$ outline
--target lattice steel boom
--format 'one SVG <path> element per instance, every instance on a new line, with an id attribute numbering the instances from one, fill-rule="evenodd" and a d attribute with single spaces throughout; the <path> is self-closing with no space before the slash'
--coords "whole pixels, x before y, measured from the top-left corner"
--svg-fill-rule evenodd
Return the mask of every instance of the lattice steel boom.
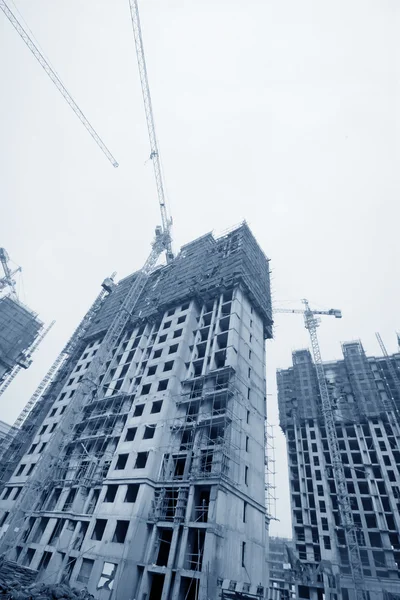
<path id="1" fill-rule="evenodd" d="M 168 215 L 165 190 L 157 141 L 153 111 L 145 57 L 137 0 L 129 0 L 136 50 L 137 59 L 142 92 L 150 144 L 150 155 L 153 165 L 161 214 L 162 231 L 167 242 L 166 251 L 167 262 L 170 262 L 173 258 L 171 234 L 172 219 Z"/>
<path id="2" fill-rule="evenodd" d="M 0 248 L 0 262 L 3 268 L 4 276 L 0 280 L 0 290 L 7 288 L 9 288 L 11 296 L 16 300 L 18 300 L 15 283 L 13 276 L 22 269 L 19 267 L 12 271 L 9 266 L 9 256 L 7 252 L 4 248 Z"/>
<path id="3" fill-rule="evenodd" d="M 346 481 L 344 469 L 337 436 L 334 412 L 327 384 L 318 340 L 317 331 L 319 320 L 315 315 L 328 315 L 341 318 L 341 310 L 331 309 L 327 311 L 315 311 L 310 308 L 308 301 L 304 299 L 304 310 L 276 309 L 275 313 L 288 313 L 303 314 L 306 329 L 309 331 L 319 390 L 321 398 L 322 411 L 332 463 L 333 470 L 336 486 L 342 526 L 345 533 L 349 554 L 352 577 L 354 582 L 357 600 L 367 600 L 367 596 L 357 535 L 357 529 L 354 522 Z"/>
<path id="4" fill-rule="evenodd" d="M 69 105 L 105 155 L 114 167 L 118 167 L 118 163 L 107 147 L 87 119 L 67 90 L 55 72 L 26 31 L 7 5 L 5 0 L 0 0 L 0 8 L 33 54 L 66 101 Z"/>

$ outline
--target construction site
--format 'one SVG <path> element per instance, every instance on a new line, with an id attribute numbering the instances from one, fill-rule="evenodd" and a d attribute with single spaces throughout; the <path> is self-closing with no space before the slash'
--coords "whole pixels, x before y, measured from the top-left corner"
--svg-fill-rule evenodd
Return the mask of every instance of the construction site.
<path id="1" fill-rule="evenodd" d="M 400 352 L 389 356 L 380 334 L 376 334 L 383 357 L 368 357 L 359 341 L 342 344 L 343 360 L 323 362 L 317 331 L 321 316 L 343 317 L 339 309 L 316 310 L 304 299 L 302 308 L 272 308 L 269 261 L 246 221 L 217 236 L 210 232 L 187 243 L 175 252 L 155 124 L 137 0 L 128 1 L 150 150 L 146 163 L 152 163 L 160 218 L 144 265 L 117 282 L 115 272 L 104 279 L 98 294 L 12 426 L 0 420 L 0 596 L 12 600 L 396 600 L 400 600 Z M 266 341 L 272 340 L 275 314 L 301 314 L 310 338 L 310 349 L 293 351 L 291 368 L 277 370 L 279 417 L 287 448 L 293 539 L 268 536 L 276 502 L 273 427 L 267 420 Z M 0 280 L 0 397 L 32 359 L 32 355 L 50 329 L 18 297 L 14 275 L 7 252 L 0 247 L 0 260 L 4 273 Z M 17 17 L 5 0 L 0 0 L 0 10 L 113 167 L 119 164 L 73 99 L 19 12 Z"/>

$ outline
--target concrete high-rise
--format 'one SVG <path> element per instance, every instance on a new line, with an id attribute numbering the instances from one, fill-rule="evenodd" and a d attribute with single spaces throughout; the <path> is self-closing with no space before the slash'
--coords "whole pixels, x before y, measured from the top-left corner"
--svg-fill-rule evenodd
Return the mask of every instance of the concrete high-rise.
<path id="1" fill-rule="evenodd" d="M 393 369 L 400 374 L 400 354 L 378 358 L 366 356 L 360 342 L 343 343 L 343 360 L 325 363 L 324 370 L 334 409 L 337 434 L 354 521 L 358 529 L 358 537 L 366 594 L 372 600 L 381 600 L 400 597 L 400 431 L 399 422 L 400 396 L 397 378 L 392 377 Z M 315 368 L 308 350 L 293 352 L 293 367 L 277 372 L 280 423 L 287 440 L 293 531 L 296 557 L 291 563 L 297 573 L 298 597 L 322 600 L 324 592 L 327 600 L 352 600 L 355 596 L 344 532 L 340 518 L 332 462 L 322 414 Z"/>
<path id="2" fill-rule="evenodd" d="M 215 598 L 222 590 L 264 597 L 267 582 L 264 456 L 264 432 L 266 412 L 265 371 L 265 339 L 271 337 L 271 309 L 268 262 L 246 224 L 242 225 L 218 239 L 208 234 L 184 246 L 171 264 L 156 269 L 150 276 L 126 328 L 115 345 L 112 358 L 105 365 L 100 387 L 88 396 L 70 431 L 64 433 L 57 469 L 38 485 L 36 501 L 7 556 L 39 571 L 38 578 L 48 582 L 67 580 L 75 587 L 85 586 L 101 600 L 189 600 Z M 0 502 L 2 531 L 5 535 L 22 489 L 34 478 L 35 465 L 54 432 L 63 427 L 63 414 L 88 370 L 106 332 L 134 280 L 134 274 L 121 281 L 103 303 L 83 341 L 58 378 L 56 388 L 50 389 L 36 407 L 36 418 L 31 420 L 29 445 L 26 440 L 7 478 Z"/>

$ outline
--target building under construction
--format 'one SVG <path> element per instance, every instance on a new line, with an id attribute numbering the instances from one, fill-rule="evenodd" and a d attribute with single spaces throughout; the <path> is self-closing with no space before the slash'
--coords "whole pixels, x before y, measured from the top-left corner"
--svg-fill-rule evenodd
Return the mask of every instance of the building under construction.
<path id="1" fill-rule="evenodd" d="M 296 594 L 294 574 L 291 564 L 290 559 L 293 544 L 292 540 L 279 537 L 269 537 L 268 544 L 269 584 L 267 600 L 296 600 Z"/>
<path id="2" fill-rule="evenodd" d="M 340 509 L 325 425 L 315 367 L 308 349 L 293 352 L 293 367 L 277 372 L 280 423 L 287 440 L 294 543 L 295 553 L 292 558 L 292 567 L 296 575 L 298 597 L 314 600 L 351 600 L 355 598 L 364 598 L 372 600 L 394 600 L 400 598 L 400 411 L 400 388 L 399 383 L 400 353 L 378 358 L 366 357 L 360 341 L 342 344 L 343 360 L 324 364 L 324 372 L 335 417 L 335 426 L 353 518 L 356 527 L 362 570 L 362 589 L 355 591 L 344 528 L 340 516 Z"/>
<path id="3" fill-rule="evenodd" d="M 27 368 L 30 364 L 26 353 L 31 347 L 38 335 L 43 325 L 35 313 L 32 312 L 19 301 L 10 295 L 0 298 L 0 384 L 4 379 L 17 366 Z"/>
<path id="4" fill-rule="evenodd" d="M 132 312 L 125 311 L 127 322 L 104 368 L 98 385 L 90 381 L 90 365 L 102 352 L 102 344 L 116 314 L 124 310 L 124 299 L 138 275 L 134 274 L 121 281 L 91 313 L 84 335 L 25 420 L 19 435 L 8 443 L 8 468 L 3 470 L 3 490 L 0 500 L 0 549 L 9 558 L 38 571 L 38 581 L 69 581 L 74 587 L 87 587 L 98 599 L 128 600 L 193 600 L 223 597 L 265 598 L 267 585 L 265 485 L 265 340 L 272 335 L 269 265 L 246 223 L 216 239 L 210 233 L 184 246 L 171 264 L 153 270 Z"/>
<path id="5" fill-rule="evenodd" d="M 19 300 L 16 290 L 16 286 L 13 276 L 20 271 L 19 267 L 12 272 L 9 265 L 9 256 L 4 248 L 0 248 L 0 262 L 3 272 L 0 278 L 0 292 L 4 293 L 0 299 L 0 389 L 7 378 L 20 369 L 29 367 L 31 361 L 29 356 L 43 326 L 42 322 L 37 318 L 37 314 L 33 312 Z"/>

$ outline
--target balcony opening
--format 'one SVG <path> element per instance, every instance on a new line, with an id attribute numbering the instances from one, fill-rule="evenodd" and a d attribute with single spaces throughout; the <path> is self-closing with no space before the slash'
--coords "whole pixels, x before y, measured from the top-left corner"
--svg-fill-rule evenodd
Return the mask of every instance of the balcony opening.
<path id="1" fill-rule="evenodd" d="M 194 435 L 193 429 L 189 429 L 191 430 L 184 430 L 182 434 L 181 442 L 180 446 L 180 450 L 188 450 L 193 444 L 193 433 Z"/>
<path id="2" fill-rule="evenodd" d="M 94 564 L 94 560 L 85 558 L 83 558 L 80 569 L 76 580 L 86 585 L 88 584 L 90 577 Z"/>
<path id="3" fill-rule="evenodd" d="M 199 591 L 200 583 L 198 579 L 185 577 L 181 577 L 180 588 L 179 593 L 178 600 L 198 600 L 198 595 Z"/>
<path id="4" fill-rule="evenodd" d="M 222 368 L 225 366 L 226 356 L 226 350 L 222 350 L 215 353 L 215 365 L 216 369 Z"/>
<path id="5" fill-rule="evenodd" d="M 162 529 L 159 533 L 159 546 L 157 558 L 156 563 L 157 566 L 167 566 L 169 554 L 171 546 L 172 538 L 172 529 Z"/>
<path id="6" fill-rule="evenodd" d="M 151 586 L 150 591 L 149 600 L 158 600 L 162 597 L 162 593 L 164 582 L 164 578 L 165 578 L 164 574 L 152 573 L 151 576 Z"/>
<path id="7" fill-rule="evenodd" d="M 74 568 L 76 564 L 77 558 L 75 557 L 70 557 L 72 556 L 68 557 L 67 563 L 61 576 L 61 583 L 65 583 L 69 582 Z"/>
<path id="8" fill-rule="evenodd" d="M 191 570 L 197 571 L 201 571 L 202 565 L 203 556 L 205 539 L 205 531 L 202 529 L 197 529 L 191 528 L 189 531 L 187 547 L 187 568 Z"/>
<path id="9" fill-rule="evenodd" d="M 82 546 L 82 544 L 87 532 L 89 524 L 89 522 L 86 522 L 82 521 L 81 523 L 80 521 L 80 526 L 76 537 L 73 544 L 73 549 L 76 550 L 80 550 Z"/>
<path id="10" fill-rule="evenodd" d="M 67 497 L 66 501 L 62 509 L 64 512 L 69 511 L 71 510 L 77 493 L 77 489 L 71 489 Z"/>
<path id="11" fill-rule="evenodd" d="M 213 457 L 213 453 L 208 451 L 209 450 L 203 450 L 201 456 L 201 458 L 200 469 L 202 473 L 211 473 L 212 469 Z"/>
<path id="12" fill-rule="evenodd" d="M 56 545 L 57 542 L 60 536 L 65 523 L 65 519 L 58 519 L 56 522 L 55 526 L 52 533 L 48 543 L 50 545 Z"/>
<path id="13" fill-rule="evenodd" d="M 201 522 L 203 523 L 208 522 L 208 518 L 210 498 L 210 488 L 201 488 L 197 487 L 195 490 L 194 505 L 194 520 L 197 522 Z"/>
<path id="14" fill-rule="evenodd" d="M 98 489 L 94 489 L 91 498 L 86 511 L 86 514 L 93 514 L 100 494 L 100 490 Z"/>
<path id="15" fill-rule="evenodd" d="M 51 496 L 47 506 L 46 510 L 50 511 L 54 510 L 58 502 L 61 493 L 61 489 L 57 488 L 56 488 Z"/>
<path id="16" fill-rule="evenodd" d="M 38 566 L 38 573 L 42 572 L 46 570 L 52 557 L 52 552 L 44 551 L 41 559 Z"/>
<path id="17" fill-rule="evenodd" d="M 174 462 L 175 466 L 174 471 L 174 479 L 182 479 L 184 475 L 186 460 L 186 456 L 184 457 L 173 457 Z"/>
<path id="18" fill-rule="evenodd" d="M 30 565 L 32 561 L 36 551 L 34 549 L 30 548 L 27 551 L 23 560 L 22 563 L 23 566 L 28 566 Z"/>
<path id="19" fill-rule="evenodd" d="M 32 539 L 32 542 L 36 543 L 40 542 L 40 540 L 46 528 L 50 518 L 44 517 L 43 516 L 40 520 L 39 524 Z"/>

